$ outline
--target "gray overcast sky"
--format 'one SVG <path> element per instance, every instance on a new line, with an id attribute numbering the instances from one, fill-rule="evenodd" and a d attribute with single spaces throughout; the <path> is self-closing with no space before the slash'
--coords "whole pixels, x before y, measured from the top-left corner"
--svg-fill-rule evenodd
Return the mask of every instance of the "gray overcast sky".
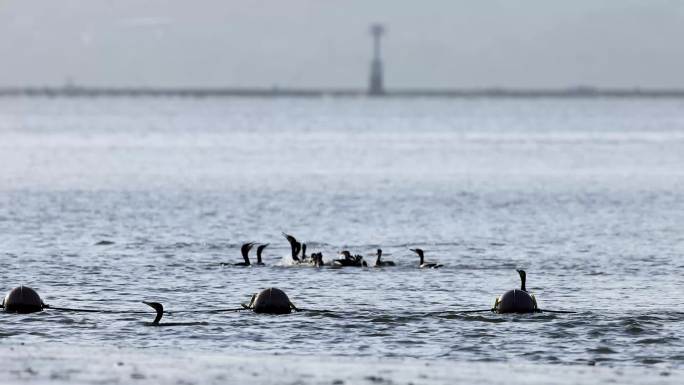
<path id="1" fill-rule="evenodd" d="M 414 1 L 392 0 L 198 0 L 188 1 L 140 0 L 0 0 L 0 85 L 62 85 L 69 76 L 78 85 L 215 86 L 285 86 L 366 87 L 371 49 L 368 24 L 377 20 L 386 24 L 388 31 L 384 47 L 387 87 L 560 87 L 582 85 L 632 87 L 684 87 L 684 0 L 432 0 Z"/>

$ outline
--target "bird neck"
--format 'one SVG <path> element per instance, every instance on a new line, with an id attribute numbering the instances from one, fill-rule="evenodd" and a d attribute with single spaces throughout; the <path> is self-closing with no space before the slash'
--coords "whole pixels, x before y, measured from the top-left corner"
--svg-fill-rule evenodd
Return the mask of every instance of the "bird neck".
<path id="1" fill-rule="evenodd" d="M 526 278 L 523 276 L 521 276 L 521 291 L 527 292 L 526 287 Z"/>
<path id="2" fill-rule="evenodd" d="M 156 308 L 157 315 L 156 316 L 153 322 L 153 324 L 158 325 L 163 315 L 163 309 Z"/>

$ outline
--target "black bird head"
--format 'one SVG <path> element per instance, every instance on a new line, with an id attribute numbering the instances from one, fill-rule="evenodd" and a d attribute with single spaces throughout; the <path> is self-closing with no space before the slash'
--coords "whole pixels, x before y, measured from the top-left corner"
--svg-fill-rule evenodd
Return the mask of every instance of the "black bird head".
<path id="1" fill-rule="evenodd" d="M 263 244 L 258 247 L 257 250 L 257 255 L 258 261 L 261 261 L 261 258 L 263 250 L 268 246 L 269 246 L 268 242 L 267 244 Z"/>
<path id="2" fill-rule="evenodd" d="M 164 309 L 162 304 L 157 302 L 151 302 L 141 301 L 145 304 L 155 309 L 156 313 L 156 318 L 154 319 L 153 324 L 159 324 L 159 322 L 162 318 Z"/>
<path id="3" fill-rule="evenodd" d="M 420 264 L 422 265 L 424 262 L 424 252 L 422 249 L 418 248 L 414 249 L 409 249 L 413 252 L 417 254 L 420 258 Z"/>
<path id="4" fill-rule="evenodd" d="M 424 251 L 422 249 L 418 248 L 414 249 L 410 249 L 411 251 L 415 253 L 422 258 L 424 258 Z"/>
<path id="5" fill-rule="evenodd" d="M 294 237 L 286 233 L 282 232 L 281 233 L 288 241 L 288 242 L 292 243 L 295 239 Z"/>
<path id="6" fill-rule="evenodd" d="M 256 243 L 253 243 L 249 242 L 251 243 L 246 243 L 242 245 L 241 250 L 242 256 L 245 258 L 247 258 L 249 252 L 254 245 Z"/>
<path id="7" fill-rule="evenodd" d="M 290 244 L 292 246 L 298 243 L 296 239 L 296 238 L 291 235 L 287 234 L 283 232 L 282 233 L 282 234 L 287 240 Z"/>
<path id="8" fill-rule="evenodd" d="M 521 269 L 517 269 L 516 271 L 517 271 L 520 277 L 521 281 L 521 290 L 526 292 L 526 273 L 525 271 Z"/>
<path id="9" fill-rule="evenodd" d="M 296 261 L 300 260 L 299 259 L 297 255 L 298 255 L 301 246 L 297 240 L 296 239 L 296 238 L 291 235 L 282 232 L 282 235 L 286 238 L 289 243 L 291 247 L 292 259 Z"/>
<path id="10" fill-rule="evenodd" d="M 348 250 L 344 250 L 342 251 L 341 252 L 341 253 L 344 257 L 346 259 L 352 259 L 352 257 L 349 251 Z"/>

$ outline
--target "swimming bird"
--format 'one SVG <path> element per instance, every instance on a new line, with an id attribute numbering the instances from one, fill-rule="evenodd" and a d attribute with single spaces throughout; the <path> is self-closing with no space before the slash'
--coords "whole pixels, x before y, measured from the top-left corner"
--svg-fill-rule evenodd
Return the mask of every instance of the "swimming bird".
<path id="1" fill-rule="evenodd" d="M 268 244 L 263 244 L 258 247 L 257 250 L 257 261 L 256 265 L 262 266 L 265 265 L 262 261 L 262 251 L 270 244 L 266 243 Z"/>
<path id="2" fill-rule="evenodd" d="M 526 273 L 524 270 L 520 269 L 516 269 L 520 277 L 521 281 L 521 291 L 527 292 L 526 287 Z"/>
<path id="3" fill-rule="evenodd" d="M 308 264 L 313 266 L 316 267 L 318 266 L 318 254 L 320 253 L 315 252 L 313 253 L 311 253 L 310 258 L 306 261 Z"/>
<path id="4" fill-rule="evenodd" d="M 148 326 L 182 326 L 205 325 L 209 324 L 206 322 L 196 322 L 174 323 L 167 323 L 161 324 L 160 321 L 163 315 L 164 311 L 163 304 L 156 302 L 149 302 L 143 301 L 141 302 L 153 308 L 156 312 L 156 316 L 154 320 L 150 323 L 144 323 Z"/>
<path id="5" fill-rule="evenodd" d="M 332 263 L 338 266 L 347 266 L 358 267 L 367 266 L 366 262 L 364 261 L 362 256 L 358 255 L 352 256 L 348 250 L 344 250 L 340 253 L 345 257 L 341 259 L 335 259 Z"/>
<path id="6" fill-rule="evenodd" d="M 291 235 L 282 232 L 282 234 L 287 240 L 290 244 L 291 248 L 291 254 L 293 261 L 297 262 L 299 264 L 300 260 L 298 256 L 299 252 L 301 249 L 301 245 L 296 239 L 296 238 Z"/>
<path id="7" fill-rule="evenodd" d="M 308 259 L 307 254 L 306 256 L 306 251 L 307 247 L 306 243 L 302 243 L 301 246 L 301 261 L 304 262 Z"/>
<path id="8" fill-rule="evenodd" d="M 395 266 L 395 263 L 392 261 L 381 261 L 382 251 L 382 249 L 377 249 L 377 256 L 374 267 L 394 266 Z"/>
<path id="9" fill-rule="evenodd" d="M 344 250 L 339 253 L 345 258 L 339 259 L 337 259 L 333 260 L 333 264 L 341 266 L 349 266 L 353 264 L 354 259 L 351 255 L 351 254 L 348 250 Z"/>
<path id="10" fill-rule="evenodd" d="M 323 256 L 321 252 L 316 253 L 312 254 L 313 263 L 314 267 L 319 267 L 324 266 L 323 257 Z"/>
<path id="11" fill-rule="evenodd" d="M 234 266 L 250 266 L 251 264 L 248 255 L 249 252 L 254 245 L 254 243 L 246 243 L 242 245 L 241 250 L 242 255 L 244 259 L 244 262 L 236 263 L 232 265 Z"/>
<path id="12" fill-rule="evenodd" d="M 526 289 L 526 272 L 520 269 L 516 269 L 521 279 L 521 286 L 520 290 L 514 289 L 506 292 L 495 300 L 494 309 L 492 309 L 498 313 L 531 313 L 540 311 L 537 306 L 536 299 L 533 295 L 529 294 Z"/>
<path id="13" fill-rule="evenodd" d="M 419 267 L 422 268 L 434 268 L 432 269 L 443 267 L 443 265 L 442 264 L 434 263 L 428 263 L 424 262 L 424 252 L 421 248 L 418 248 L 414 249 L 409 249 L 412 251 L 417 254 L 420 258 L 420 262 Z"/>

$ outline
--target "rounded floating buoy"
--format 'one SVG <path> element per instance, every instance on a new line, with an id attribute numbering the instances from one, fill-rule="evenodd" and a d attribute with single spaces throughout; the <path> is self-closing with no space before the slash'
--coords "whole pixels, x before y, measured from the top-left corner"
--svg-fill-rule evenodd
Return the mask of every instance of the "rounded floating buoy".
<path id="1" fill-rule="evenodd" d="M 44 303 L 36 291 L 31 288 L 22 285 L 11 290 L 5 297 L 3 301 L 3 306 L 6 312 L 23 313 L 30 313 L 42 311 L 44 307 Z"/>
<path id="2" fill-rule="evenodd" d="M 530 294 L 525 291 L 514 289 L 506 292 L 498 298 L 495 305 L 495 309 L 497 313 L 531 313 L 537 311 L 536 301 Z"/>
<path id="3" fill-rule="evenodd" d="M 276 288 L 268 288 L 254 295 L 249 306 L 255 313 L 280 314 L 287 314 L 291 313 L 292 309 L 296 309 L 289 299 L 285 292 Z"/>

